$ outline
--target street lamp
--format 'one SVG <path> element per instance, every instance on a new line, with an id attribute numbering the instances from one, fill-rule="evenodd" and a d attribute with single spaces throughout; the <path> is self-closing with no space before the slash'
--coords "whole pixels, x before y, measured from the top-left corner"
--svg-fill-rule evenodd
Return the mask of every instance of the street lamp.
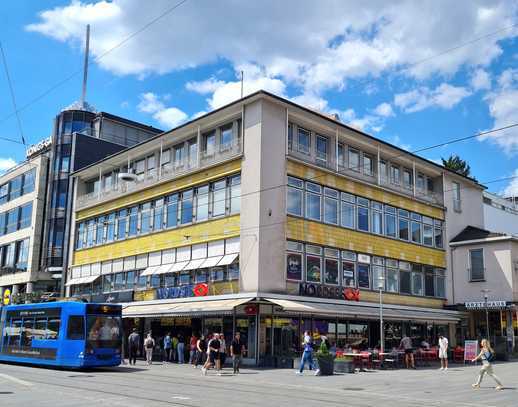
<path id="1" fill-rule="evenodd" d="M 383 306 L 382 297 L 383 291 L 385 287 L 385 279 L 383 275 L 380 275 L 378 278 L 379 299 L 380 309 L 380 353 L 384 353 L 384 336 L 383 315 Z"/>
<path id="2" fill-rule="evenodd" d="M 486 332 L 487 338 L 489 341 L 490 337 L 489 323 L 488 312 L 488 293 L 492 290 L 488 289 L 482 289 L 481 292 L 484 296 L 484 301 L 486 317 Z"/>

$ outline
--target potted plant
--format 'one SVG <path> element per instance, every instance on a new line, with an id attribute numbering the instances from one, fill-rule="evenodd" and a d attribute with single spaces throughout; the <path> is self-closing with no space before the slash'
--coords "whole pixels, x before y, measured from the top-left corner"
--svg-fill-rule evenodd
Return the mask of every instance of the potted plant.
<path id="1" fill-rule="evenodd" d="M 354 373 L 353 362 L 352 357 L 346 356 L 339 356 L 334 359 L 334 371 L 338 373 Z"/>
<path id="2" fill-rule="evenodd" d="M 323 376 L 328 375 L 333 375 L 334 367 L 334 360 L 333 355 L 329 353 L 327 343 L 327 339 L 324 337 L 322 337 L 322 341 L 319 349 L 316 356 L 318 364 L 319 370 L 319 374 Z"/>

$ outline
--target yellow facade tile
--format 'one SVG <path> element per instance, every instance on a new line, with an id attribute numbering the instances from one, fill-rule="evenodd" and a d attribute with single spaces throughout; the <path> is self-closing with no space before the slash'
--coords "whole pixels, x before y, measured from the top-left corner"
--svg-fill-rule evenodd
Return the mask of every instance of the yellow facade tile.
<path id="1" fill-rule="evenodd" d="M 227 238 L 239 236 L 240 232 L 240 215 L 233 216 L 192 225 L 149 234 L 144 236 L 140 236 L 122 241 L 81 250 L 74 252 L 73 261 L 73 266 L 87 264 L 141 254 L 178 247 Z"/>
<path id="2" fill-rule="evenodd" d="M 311 180 L 317 183 L 351 193 L 364 197 L 419 213 L 423 215 L 433 217 L 439 219 L 444 220 L 444 213 L 443 209 L 408 198 L 384 190 L 374 185 L 370 186 L 346 178 L 342 176 L 336 175 L 309 167 L 295 161 L 287 160 L 287 174 L 304 179 Z"/>

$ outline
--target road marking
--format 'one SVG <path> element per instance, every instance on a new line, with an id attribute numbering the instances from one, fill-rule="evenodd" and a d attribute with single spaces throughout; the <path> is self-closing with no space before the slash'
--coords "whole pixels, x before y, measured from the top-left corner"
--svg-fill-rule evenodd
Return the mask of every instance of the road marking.
<path id="1" fill-rule="evenodd" d="M 24 386 L 33 386 L 33 383 L 20 379 L 16 378 L 16 377 L 5 374 L 0 373 L 0 378 L 3 378 Z"/>
<path id="2" fill-rule="evenodd" d="M 191 398 L 186 396 L 176 395 L 172 397 L 172 399 L 183 400 L 190 400 Z"/>

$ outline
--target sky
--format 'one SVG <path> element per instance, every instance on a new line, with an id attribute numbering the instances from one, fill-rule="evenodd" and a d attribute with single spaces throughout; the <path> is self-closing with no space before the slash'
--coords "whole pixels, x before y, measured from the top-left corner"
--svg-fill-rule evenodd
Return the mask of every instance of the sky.
<path id="1" fill-rule="evenodd" d="M 239 98 L 240 94 L 240 71 L 244 72 L 244 94 L 263 89 L 324 112 L 338 113 L 342 121 L 410 151 L 518 123 L 518 2 L 510 0 L 433 1 L 277 0 L 250 1 L 234 0 L 155 0 L 151 2 L 132 0 L 92 1 L 22 0 L 0 2 L 0 37 L 19 113 L 23 136 L 30 145 L 51 135 L 54 117 L 64 108 L 80 98 L 85 24 L 91 24 L 91 62 L 89 71 L 87 99 L 95 108 L 167 130 Z M 422 156 L 437 162 L 451 154 L 458 154 L 470 164 L 473 174 L 481 183 L 506 178 L 511 179 L 486 184 L 490 191 L 505 195 L 518 195 L 518 126 L 510 129 L 423 152 Z M 0 71 L 0 137 L 22 140 L 3 64 Z M 0 139 L 0 172 L 24 159 L 26 149 L 22 144 Z"/>

